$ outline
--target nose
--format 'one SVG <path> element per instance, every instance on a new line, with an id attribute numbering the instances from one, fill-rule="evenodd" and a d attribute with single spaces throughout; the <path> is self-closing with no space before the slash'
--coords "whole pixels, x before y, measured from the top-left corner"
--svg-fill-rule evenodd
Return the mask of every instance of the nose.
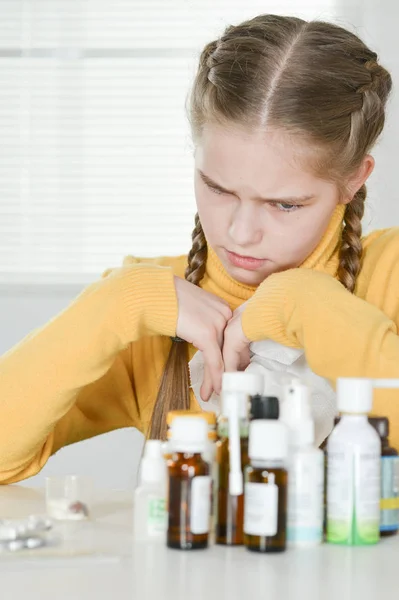
<path id="1" fill-rule="evenodd" d="M 258 207 L 251 202 L 241 202 L 237 206 L 232 216 L 228 232 L 231 239 L 234 244 L 236 249 L 255 246 L 257 244 L 261 242 L 263 236 L 262 232 L 260 215 L 258 213 Z"/>

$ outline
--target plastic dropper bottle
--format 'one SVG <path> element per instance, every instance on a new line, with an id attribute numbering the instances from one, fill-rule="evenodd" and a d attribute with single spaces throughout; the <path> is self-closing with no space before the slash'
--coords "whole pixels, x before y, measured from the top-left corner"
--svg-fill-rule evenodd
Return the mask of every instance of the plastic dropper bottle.
<path id="1" fill-rule="evenodd" d="M 245 545 L 248 550 L 259 552 L 282 552 L 286 548 L 287 498 L 287 485 L 288 477 L 286 467 L 286 462 L 288 450 L 287 428 L 280 420 L 251 420 L 249 431 L 249 451 L 250 463 L 245 470 L 245 515 L 244 519 Z"/>
<path id="2" fill-rule="evenodd" d="M 176 417 L 171 424 L 171 442 L 173 453 L 172 459 L 168 460 L 169 487 L 168 494 L 168 514 L 167 547 L 186 550 L 206 548 L 208 544 L 210 520 L 211 490 L 211 479 L 209 475 L 209 464 L 203 459 L 202 454 L 206 449 L 208 437 L 208 428 L 206 420 L 198 417 Z"/>
<path id="3" fill-rule="evenodd" d="M 165 460 L 162 451 L 162 442 L 158 440 L 149 440 L 145 443 L 144 450 L 144 454 L 141 462 L 139 474 L 139 484 L 134 493 L 134 523 L 133 534 L 135 541 L 146 541 L 165 540 L 167 524 L 166 496 L 167 480 L 167 472 Z"/>
<path id="4" fill-rule="evenodd" d="M 287 425 L 289 433 L 289 449 L 288 472 L 289 476 L 288 493 L 288 508 L 287 541 L 290 546 L 312 546 L 321 544 L 323 537 L 324 456 L 322 451 L 314 446 L 315 436 L 314 425 L 310 405 L 310 391 L 308 387 L 299 381 L 294 381 L 284 389 L 284 400 L 281 406 L 281 420 Z"/>
<path id="5" fill-rule="evenodd" d="M 241 545 L 244 541 L 243 527 L 244 513 L 243 478 L 243 470 L 248 463 L 248 431 L 249 427 L 248 414 L 248 406 L 249 396 L 262 393 L 264 384 L 263 375 L 235 371 L 234 373 L 224 373 L 222 385 L 222 408 L 221 415 L 218 421 L 218 434 L 219 438 L 216 444 L 215 493 L 215 540 L 217 544 L 230 545 Z"/>

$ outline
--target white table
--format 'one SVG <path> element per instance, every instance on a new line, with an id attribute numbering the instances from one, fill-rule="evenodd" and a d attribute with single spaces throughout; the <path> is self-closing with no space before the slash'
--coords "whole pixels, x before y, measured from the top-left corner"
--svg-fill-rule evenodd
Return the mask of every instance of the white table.
<path id="1" fill-rule="evenodd" d="M 93 508 L 93 522 L 68 526 L 63 532 L 67 537 L 66 543 L 50 550 L 31 551 L 29 555 L 14 554 L 11 558 L 0 554 L 0 600 L 143 600 L 226 600 L 377 600 L 385 595 L 391 598 L 399 597 L 399 537 L 385 540 L 375 547 L 351 548 L 324 545 L 311 550 L 291 550 L 279 555 L 260 555 L 251 553 L 242 548 L 227 548 L 215 546 L 207 550 L 186 552 L 166 549 L 163 544 L 133 545 L 131 536 L 132 506 L 128 492 L 111 492 L 100 496 Z M 43 513 L 44 505 L 43 494 L 40 490 L 17 486 L 0 487 L 0 517 L 21 517 L 33 513 Z"/>

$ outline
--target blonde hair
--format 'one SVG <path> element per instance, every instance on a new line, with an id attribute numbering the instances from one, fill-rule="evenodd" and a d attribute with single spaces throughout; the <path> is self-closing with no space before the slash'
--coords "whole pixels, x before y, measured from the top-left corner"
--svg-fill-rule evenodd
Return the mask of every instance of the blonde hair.
<path id="1" fill-rule="evenodd" d="M 386 103 L 392 84 L 390 75 L 378 62 L 376 53 L 369 49 L 356 35 L 336 25 L 318 21 L 307 22 L 298 18 L 273 15 L 261 15 L 236 26 L 229 26 L 220 38 L 206 45 L 201 54 L 189 104 L 189 113 L 194 141 L 200 139 L 203 127 L 208 123 L 227 125 L 233 123 L 255 131 L 268 127 L 279 128 L 298 138 L 311 149 L 315 150 L 314 170 L 341 185 L 358 168 L 378 137 L 384 126 Z M 155 405 L 150 433 L 150 437 L 164 437 L 166 429 L 165 420 L 166 412 L 172 408 L 189 408 L 187 344 L 173 341 Z M 367 188 L 363 185 L 346 206 L 342 234 L 338 278 L 349 291 L 353 292 L 361 265 L 361 225 Z M 192 248 L 189 254 L 185 278 L 198 286 L 204 274 L 207 254 L 206 240 L 197 214 Z"/>

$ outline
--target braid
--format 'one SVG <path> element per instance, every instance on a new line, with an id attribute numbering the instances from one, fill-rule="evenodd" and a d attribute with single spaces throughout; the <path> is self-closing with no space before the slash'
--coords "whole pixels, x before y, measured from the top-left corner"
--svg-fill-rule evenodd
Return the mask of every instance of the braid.
<path id="1" fill-rule="evenodd" d="M 207 256 L 207 245 L 198 214 L 195 215 L 195 226 L 192 235 L 192 247 L 188 255 L 188 265 L 185 274 L 185 279 L 194 285 L 198 285 L 204 276 Z"/>
<path id="2" fill-rule="evenodd" d="M 355 195 L 351 202 L 347 204 L 344 217 L 344 226 L 342 234 L 342 241 L 339 260 L 338 277 L 340 281 L 350 292 L 354 292 L 357 277 L 361 268 L 362 248 L 361 239 L 362 229 L 361 222 L 364 212 L 364 207 L 366 196 L 366 187 L 364 184 Z"/>
<path id="3" fill-rule="evenodd" d="M 172 343 L 162 377 L 156 401 L 153 410 L 149 434 L 150 439 L 166 439 L 166 421 L 167 413 L 171 410 L 188 410 L 190 405 L 188 361 L 188 345 L 179 341 L 172 341 Z M 195 225 L 192 235 L 192 247 L 188 255 L 188 265 L 185 272 L 185 279 L 195 285 L 199 285 L 205 273 L 207 254 L 207 245 L 198 214 L 195 218 Z"/>

